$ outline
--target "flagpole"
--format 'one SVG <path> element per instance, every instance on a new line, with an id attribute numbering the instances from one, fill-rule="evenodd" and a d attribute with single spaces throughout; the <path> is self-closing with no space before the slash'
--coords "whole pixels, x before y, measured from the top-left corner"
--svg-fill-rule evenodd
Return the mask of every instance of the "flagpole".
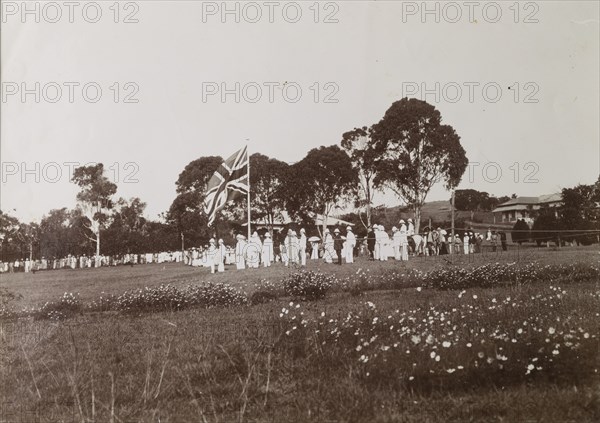
<path id="1" fill-rule="evenodd" d="M 247 145 L 247 155 L 248 159 L 247 172 L 248 185 L 247 200 L 247 232 L 248 240 L 250 240 L 251 234 L 251 219 L 250 196 L 250 158 L 249 143 L 249 139 L 246 139 Z"/>

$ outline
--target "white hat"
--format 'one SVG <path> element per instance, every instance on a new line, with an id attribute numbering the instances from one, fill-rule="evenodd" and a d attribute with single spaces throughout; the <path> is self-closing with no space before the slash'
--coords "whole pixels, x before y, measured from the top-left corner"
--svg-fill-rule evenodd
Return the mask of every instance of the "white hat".
<path id="1" fill-rule="evenodd" d="M 392 231 L 395 232 L 398 230 L 395 226 L 393 228 L 392 226 Z"/>
<path id="2" fill-rule="evenodd" d="M 270 238 L 271 236 L 269 232 L 266 232 L 264 236 Z"/>
<path id="3" fill-rule="evenodd" d="M 403 224 L 406 222 L 402 219 L 400 219 L 399 223 Z"/>
<path id="4" fill-rule="evenodd" d="M 219 239 L 218 242 L 220 244 L 222 244 L 224 242 L 223 239 Z"/>
<path id="5" fill-rule="evenodd" d="M 351 226 L 347 226 L 347 231 L 352 231 L 352 230 Z"/>
<path id="6" fill-rule="evenodd" d="M 408 222 L 413 222 L 412 218 L 408 218 L 408 220 L 407 218 Z"/>
<path id="7" fill-rule="evenodd" d="M 258 235 L 257 231 L 254 231 L 252 235 L 253 237 L 257 237 Z"/>
<path id="8" fill-rule="evenodd" d="M 215 239 L 213 238 L 212 238 L 208 241 L 211 243 L 215 243 Z"/>
<path id="9" fill-rule="evenodd" d="M 305 233 L 305 229 L 303 228 L 301 228 L 300 231 L 300 233 Z"/>
<path id="10" fill-rule="evenodd" d="M 383 225 L 379 225 L 379 229 L 381 230 L 385 230 L 384 226 Z"/>
<path id="11" fill-rule="evenodd" d="M 297 236 L 297 235 L 296 231 L 293 231 L 292 229 L 291 235 L 293 236 Z"/>
<path id="12" fill-rule="evenodd" d="M 339 233 L 340 232 L 339 228 L 335 228 L 334 233 Z"/>
<path id="13" fill-rule="evenodd" d="M 330 233 L 329 229 L 327 228 L 325 228 L 324 233 Z"/>

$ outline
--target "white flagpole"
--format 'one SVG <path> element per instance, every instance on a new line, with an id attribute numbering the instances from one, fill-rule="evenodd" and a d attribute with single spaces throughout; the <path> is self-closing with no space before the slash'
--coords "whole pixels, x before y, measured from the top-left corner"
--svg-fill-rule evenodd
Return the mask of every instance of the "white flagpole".
<path id="1" fill-rule="evenodd" d="M 251 232 L 251 219 L 250 196 L 250 158 L 249 143 L 249 139 L 246 139 L 247 143 L 247 156 L 248 160 L 247 169 L 248 190 L 247 195 L 247 225 L 248 225 L 247 229 L 248 241 L 250 240 Z"/>

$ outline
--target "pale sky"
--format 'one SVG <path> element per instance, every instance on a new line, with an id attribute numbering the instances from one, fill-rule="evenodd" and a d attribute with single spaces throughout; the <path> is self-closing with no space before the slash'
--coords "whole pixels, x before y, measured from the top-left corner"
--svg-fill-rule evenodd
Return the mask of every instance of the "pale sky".
<path id="1" fill-rule="evenodd" d="M 1 65 L 2 93 L 0 125 L 2 170 L 1 209 L 26 221 L 37 221 L 52 208 L 74 207 L 77 187 L 69 182 L 69 163 L 103 162 L 110 178 L 118 183 L 117 197 L 139 197 L 147 203 L 147 217 L 154 218 L 169 207 L 175 196 L 175 181 L 187 163 L 203 155 L 229 156 L 250 138 L 250 149 L 287 162 L 299 161 L 311 148 L 339 143 L 343 132 L 379 121 L 392 103 L 407 95 L 428 101 L 441 111 L 444 123 L 454 126 L 471 162 L 480 164 L 465 174 L 459 188 L 471 188 L 499 195 L 543 195 L 580 183 L 594 183 L 600 171 L 599 1 L 544 1 L 509 9 L 514 2 L 478 2 L 471 14 L 464 2 L 427 4 L 440 10 L 439 23 L 434 15 L 421 16 L 422 2 L 361 1 L 341 2 L 286 2 L 239 4 L 239 23 L 234 14 L 222 16 L 222 2 L 178 1 L 141 1 L 122 3 L 117 17 L 112 1 L 97 3 L 103 13 L 96 24 L 85 20 L 95 20 L 95 5 L 79 1 L 69 22 L 69 8 L 62 3 L 26 2 L 32 10 L 39 4 L 39 24 L 34 13 L 22 15 L 22 2 L 2 1 Z M 440 185 L 431 192 L 427 200 L 446 200 L 450 195 Z M 379 196 L 378 203 L 400 204 L 392 195 Z M 208 89 L 230 89 L 224 101 Z M 99 101 L 92 103 L 96 86 L 103 90 Z M 235 103 L 235 83 L 239 83 L 240 102 Z M 298 86 L 303 93 L 297 102 L 292 102 Z M 36 82 L 40 83 L 39 102 L 35 102 Z M 262 97 L 255 102 L 256 86 L 262 89 Z M 138 103 L 124 103 L 129 93 Z M 88 97 L 84 97 L 82 86 L 89 83 Z M 69 102 L 69 82 L 73 89 L 73 103 Z M 496 19 L 495 4 L 500 5 L 501 16 Z M 59 87 L 63 96 L 52 104 Z M 138 23 L 122 23 L 127 16 Z M 269 98 L 269 85 L 273 87 L 273 102 Z M 21 98 L 23 88 L 32 92 Z M 439 100 L 434 96 L 439 82 Z M 486 164 L 487 180 L 481 172 Z M 324 102 L 327 95 L 336 103 Z M 226 6 L 234 10 L 236 1 Z"/>

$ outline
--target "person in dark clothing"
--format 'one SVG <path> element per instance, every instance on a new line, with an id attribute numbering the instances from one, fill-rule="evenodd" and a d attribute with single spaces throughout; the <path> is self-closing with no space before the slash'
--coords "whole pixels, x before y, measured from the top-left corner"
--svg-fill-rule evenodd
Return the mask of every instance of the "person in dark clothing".
<path id="1" fill-rule="evenodd" d="M 334 231 L 333 239 L 334 243 L 334 249 L 336 253 L 338 260 L 338 265 L 342 265 L 342 257 L 343 241 L 340 234 L 340 231 L 337 227 Z"/>
<path id="2" fill-rule="evenodd" d="M 500 231 L 500 239 L 503 251 L 507 251 L 507 244 L 506 233 L 502 231 L 501 233 Z"/>
<path id="3" fill-rule="evenodd" d="M 283 238 L 282 233 L 280 229 L 278 229 L 277 232 L 274 232 L 273 237 L 273 258 L 280 257 L 281 260 L 281 253 L 280 249 L 281 245 L 283 242 Z"/>
<path id="4" fill-rule="evenodd" d="M 375 239 L 375 235 L 372 228 L 370 227 L 368 228 L 367 237 L 367 248 L 369 252 L 369 260 L 374 260 L 374 250 L 376 241 Z"/>

